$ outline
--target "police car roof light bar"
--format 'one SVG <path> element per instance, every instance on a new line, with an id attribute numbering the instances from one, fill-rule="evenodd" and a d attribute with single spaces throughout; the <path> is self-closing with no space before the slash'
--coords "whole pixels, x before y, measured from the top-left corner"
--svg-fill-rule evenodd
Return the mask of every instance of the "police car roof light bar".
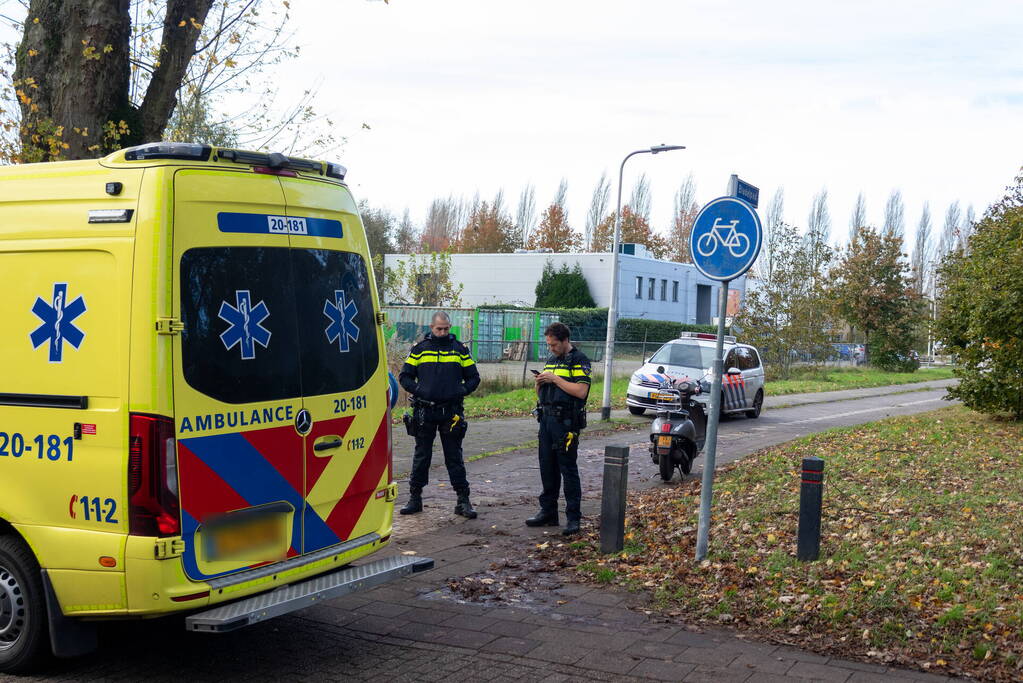
<path id="1" fill-rule="evenodd" d="M 712 333 L 693 332 L 689 331 L 684 331 L 679 334 L 679 339 L 692 339 L 692 338 L 712 341 L 717 339 L 717 335 Z M 736 337 L 731 335 L 724 335 L 723 339 L 725 343 L 736 343 Z"/>

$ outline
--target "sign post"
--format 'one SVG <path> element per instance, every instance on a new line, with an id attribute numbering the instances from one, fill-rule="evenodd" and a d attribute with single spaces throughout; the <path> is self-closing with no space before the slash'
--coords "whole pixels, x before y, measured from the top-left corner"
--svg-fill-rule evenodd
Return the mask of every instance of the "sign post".
<path id="1" fill-rule="evenodd" d="M 753 265 L 760 251 L 762 239 L 762 226 L 754 207 L 740 198 L 727 196 L 711 200 L 698 214 L 690 238 L 690 248 L 693 262 L 697 269 L 708 278 L 721 281 L 717 338 L 706 440 L 696 552 L 696 561 L 702 561 L 707 555 L 711 510 L 713 477 L 716 464 L 717 436 L 722 397 L 723 346 L 729 282 L 747 271 Z"/>

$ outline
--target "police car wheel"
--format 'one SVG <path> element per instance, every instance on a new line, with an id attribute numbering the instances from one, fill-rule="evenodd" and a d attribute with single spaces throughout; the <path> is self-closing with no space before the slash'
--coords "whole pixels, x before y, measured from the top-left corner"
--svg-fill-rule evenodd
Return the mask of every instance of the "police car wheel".
<path id="1" fill-rule="evenodd" d="M 23 673 L 32 670 L 49 654 L 49 647 L 46 612 L 39 566 L 31 551 L 21 540 L 13 536 L 0 536 L 0 672 L 11 673 Z"/>
<path id="2" fill-rule="evenodd" d="M 628 408 L 630 413 L 633 415 L 639 416 L 644 414 L 646 409 L 642 407 L 630 406 Z"/>
<path id="3" fill-rule="evenodd" d="M 748 418 L 754 419 L 759 417 L 761 413 L 764 397 L 763 390 L 758 390 L 753 402 L 753 408 L 745 413 Z"/>

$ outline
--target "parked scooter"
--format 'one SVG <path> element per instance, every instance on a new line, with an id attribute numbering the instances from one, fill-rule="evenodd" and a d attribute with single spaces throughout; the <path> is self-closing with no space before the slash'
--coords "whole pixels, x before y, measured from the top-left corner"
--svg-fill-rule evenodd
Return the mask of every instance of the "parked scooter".
<path id="1" fill-rule="evenodd" d="M 650 436 L 651 444 L 650 450 L 653 463 L 658 465 L 661 478 L 665 483 L 672 480 L 676 467 L 683 477 L 691 472 L 693 462 L 704 447 L 707 421 L 702 404 L 693 400 L 693 396 L 701 393 L 701 386 L 699 382 L 685 378 L 680 380 L 670 380 L 662 383 L 658 389 L 651 397 L 657 401 L 656 416 L 652 423 Z"/>

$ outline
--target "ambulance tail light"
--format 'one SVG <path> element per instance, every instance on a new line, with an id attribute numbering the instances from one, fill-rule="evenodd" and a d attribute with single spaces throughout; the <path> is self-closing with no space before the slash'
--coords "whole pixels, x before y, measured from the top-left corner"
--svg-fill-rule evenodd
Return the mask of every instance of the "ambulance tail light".
<path id="1" fill-rule="evenodd" d="M 177 478 L 177 462 L 173 420 L 154 415 L 131 414 L 129 421 L 129 458 L 128 477 L 129 499 L 129 533 L 133 535 L 166 537 L 180 534 L 181 530 Z"/>

